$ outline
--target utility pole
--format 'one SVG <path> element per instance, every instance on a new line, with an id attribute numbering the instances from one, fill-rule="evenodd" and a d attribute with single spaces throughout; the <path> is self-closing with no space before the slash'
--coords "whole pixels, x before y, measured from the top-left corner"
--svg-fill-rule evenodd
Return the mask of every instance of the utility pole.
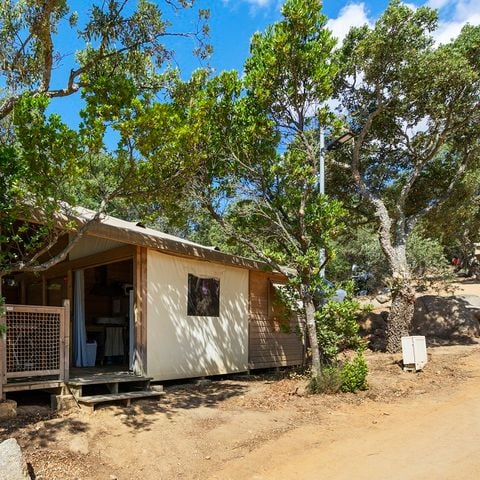
<path id="1" fill-rule="evenodd" d="M 323 195 L 325 192 L 325 138 L 324 129 L 321 125 L 320 130 L 320 136 L 319 141 L 320 139 L 319 162 L 319 171 L 318 175 L 319 193 Z"/>
<path id="2" fill-rule="evenodd" d="M 325 137 L 324 130 L 323 126 L 320 126 L 319 139 L 320 143 L 319 150 L 319 162 L 318 181 L 319 193 L 324 196 L 325 192 Z M 325 268 L 321 266 L 325 263 L 325 249 L 320 247 L 319 252 L 320 277 L 325 279 Z"/>

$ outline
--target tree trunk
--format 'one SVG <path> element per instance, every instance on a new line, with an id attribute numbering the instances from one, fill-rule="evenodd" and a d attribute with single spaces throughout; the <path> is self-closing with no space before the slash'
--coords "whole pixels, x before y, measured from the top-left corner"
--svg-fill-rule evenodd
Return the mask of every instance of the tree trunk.
<path id="1" fill-rule="evenodd" d="M 387 323 L 386 336 L 387 341 L 386 348 L 387 352 L 392 353 L 400 351 L 401 347 L 401 337 L 410 335 L 412 319 L 414 314 L 415 296 L 415 289 L 409 282 L 405 282 L 394 290 L 392 297 L 392 304 Z"/>
<path id="2" fill-rule="evenodd" d="M 386 352 L 393 353 L 400 351 L 401 347 L 401 337 L 409 335 L 414 312 L 415 296 L 415 289 L 413 285 L 406 254 L 406 246 L 407 234 L 404 224 L 400 229 L 397 225 L 396 239 L 397 241 L 395 245 L 391 244 L 389 236 L 386 235 L 387 229 L 380 236 L 380 242 L 392 272 L 392 303 L 387 322 L 386 335 Z"/>
<path id="3" fill-rule="evenodd" d="M 312 376 L 318 376 L 321 371 L 321 364 L 318 341 L 315 317 L 315 308 L 312 296 L 309 294 L 303 294 L 303 300 L 305 309 L 306 321 L 307 332 L 311 351 L 312 365 Z"/>

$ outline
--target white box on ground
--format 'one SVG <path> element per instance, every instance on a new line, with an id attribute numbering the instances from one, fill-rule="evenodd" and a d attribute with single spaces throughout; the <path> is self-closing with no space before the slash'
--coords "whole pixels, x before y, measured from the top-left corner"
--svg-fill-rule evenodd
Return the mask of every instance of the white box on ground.
<path id="1" fill-rule="evenodd" d="M 404 370 L 416 370 L 414 371 L 422 370 L 427 363 L 427 353 L 425 336 L 408 336 L 408 337 L 401 337 Z"/>

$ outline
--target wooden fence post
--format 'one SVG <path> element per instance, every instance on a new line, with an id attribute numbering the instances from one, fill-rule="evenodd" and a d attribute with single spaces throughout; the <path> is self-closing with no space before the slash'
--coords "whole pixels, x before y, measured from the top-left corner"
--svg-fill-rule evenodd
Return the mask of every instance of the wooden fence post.
<path id="1" fill-rule="evenodd" d="M 64 348 L 62 353 L 63 357 L 63 376 L 62 380 L 66 383 L 69 379 L 69 374 L 70 352 L 70 302 L 67 298 L 63 303 L 64 311 L 64 322 L 63 331 L 64 337 L 63 342 Z"/>

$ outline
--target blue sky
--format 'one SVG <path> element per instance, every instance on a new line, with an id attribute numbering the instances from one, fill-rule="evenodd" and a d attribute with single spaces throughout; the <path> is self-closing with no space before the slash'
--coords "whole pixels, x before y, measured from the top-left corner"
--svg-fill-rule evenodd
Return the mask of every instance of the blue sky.
<path id="1" fill-rule="evenodd" d="M 257 31 L 264 31 L 268 25 L 280 19 L 283 1 L 279 0 L 196 0 L 195 8 L 207 8 L 211 11 L 210 26 L 210 42 L 214 48 L 214 52 L 209 61 L 211 66 L 217 71 L 228 69 L 236 69 L 241 70 L 245 59 L 249 52 L 249 42 L 253 33 Z M 357 3 L 344 0 L 325 0 L 324 5 L 324 13 L 334 22 L 339 33 L 347 30 L 347 24 L 359 24 L 358 20 L 373 21 L 386 7 L 389 0 L 373 0 Z M 177 60 L 185 75 L 189 74 L 191 70 L 202 65 L 199 61 L 191 56 L 191 43 L 182 39 L 175 42 L 175 49 L 177 53 Z M 176 15 L 168 15 L 174 25 L 187 31 L 193 27 L 195 18 L 192 13 L 183 11 Z"/>
<path id="2" fill-rule="evenodd" d="M 249 54 L 249 39 L 255 31 L 263 31 L 268 25 L 281 18 L 280 10 L 283 2 L 279 0 L 196 0 L 195 8 L 207 8 L 211 10 L 210 27 L 210 42 L 215 49 L 209 63 L 217 72 L 226 69 L 236 69 L 241 70 L 245 59 Z M 328 25 L 337 37 L 341 40 L 351 26 L 374 22 L 388 4 L 388 0 L 324 0 L 324 12 L 329 19 Z M 480 0 L 409 0 L 405 2 L 414 7 L 425 5 L 440 9 L 440 27 L 435 37 L 439 43 L 444 42 L 457 35 L 464 23 L 480 24 Z M 176 52 L 176 62 L 181 69 L 184 77 L 188 77 L 191 71 L 205 64 L 191 54 L 193 45 L 191 40 L 177 38 L 169 42 Z M 67 36 L 60 30 L 58 37 L 62 52 L 70 54 L 64 59 L 62 68 L 57 71 L 55 86 L 60 87 L 71 66 L 74 52 L 78 46 L 71 37 Z M 52 109 L 61 112 L 68 124 L 75 125 L 78 121 L 77 113 L 80 103 L 79 98 L 59 99 L 52 105 Z M 181 11 L 177 14 L 167 9 L 167 15 L 172 23 L 172 31 L 190 31 L 194 28 L 196 17 L 193 12 Z M 85 6 L 92 3 L 83 0 L 75 0 L 70 3 L 73 11 L 77 10 L 81 18 L 86 13 Z"/>
<path id="3" fill-rule="evenodd" d="M 280 12 L 283 1 L 279 0 L 196 0 L 195 8 L 208 8 L 211 12 L 210 26 L 211 30 L 211 42 L 214 48 L 214 52 L 210 60 L 211 65 L 218 71 L 232 68 L 241 69 L 249 50 L 249 41 L 254 31 L 263 31 L 268 25 L 281 18 Z M 324 12 L 329 19 L 329 25 L 337 36 L 341 39 L 352 25 L 360 25 L 366 22 L 371 24 L 381 14 L 388 4 L 388 0 L 324 0 Z M 439 9 L 441 21 L 438 35 L 439 41 L 447 41 L 458 33 L 462 25 L 466 23 L 480 24 L 480 0 L 407 0 L 404 2 L 414 7 L 426 5 Z M 186 73 L 199 66 L 199 62 L 190 55 L 192 45 L 188 40 L 180 39 L 174 43 L 178 53 L 177 60 Z M 180 11 L 176 16 L 166 9 L 166 13 L 173 24 L 172 28 L 187 31 L 194 27 L 195 17 L 192 12 Z M 88 2 L 76 0 L 73 4 L 80 12 L 83 5 Z"/>

